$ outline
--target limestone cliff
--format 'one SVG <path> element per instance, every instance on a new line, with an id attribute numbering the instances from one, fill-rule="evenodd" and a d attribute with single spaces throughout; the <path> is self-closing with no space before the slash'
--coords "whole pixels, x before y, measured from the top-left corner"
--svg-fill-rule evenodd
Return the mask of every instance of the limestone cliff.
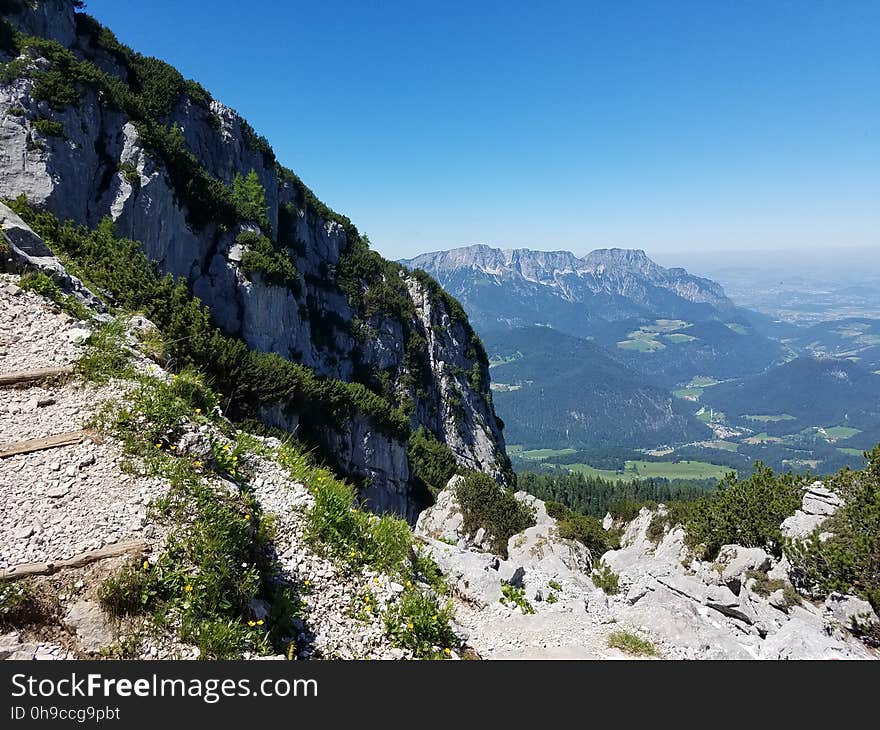
<path id="1" fill-rule="evenodd" d="M 486 355 L 457 303 L 444 295 L 428 276 L 410 273 L 372 253 L 349 220 L 325 208 L 292 172 L 280 166 L 266 140 L 256 135 L 244 119 L 167 65 L 132 52 L 69 0 L 40 0 L 31 3 L 8 1 L 0 33 L 0 198 L 26 197 L 30 205 L 92 228 L 109 216 L 118 234 L 136 240 L 162 271 L 187 280 L 223 332 L 240 338 L 251 348 L 302 363 L 324 378 L 361 383 L 407 415 L 411 429 L 423 428 L 450 448 L 461 465 L 482 470 L 503 480 L 509 469 L 499 422 L 492 409 Z M 413 493 L 405 436 L 381 430 L 364 413 L 342 426 L 325 427 L 318 438 L 322 449 L 344 473 L 358 480 L 373 508 L 414 517 L 419 507 Z M 263 422 L 295 432 L 301 422 L 295 408 L 282 401 L 260 404 Z M 247 208 L 236 195 L 237 186 L 259 191 L 263 199 Z M 266 267 L 266 260 L 283 262 L 283 277 Z"/>

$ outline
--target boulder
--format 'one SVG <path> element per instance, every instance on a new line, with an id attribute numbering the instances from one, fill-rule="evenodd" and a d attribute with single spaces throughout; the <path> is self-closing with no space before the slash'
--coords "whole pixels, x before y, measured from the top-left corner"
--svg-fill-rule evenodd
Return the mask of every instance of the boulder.
<path id="1" fill-rule="evenodd" d="M 499 579 L 504 582 L 516 587 L 523 587 L 526 573 L 525 569 L 521 566 L 511 561 L 503 561 L 499 563 L 498 570 Z"/>
<path id="2" fill-rule="evenodd" d="M 83 650 L 87 652 L 96 652 L 114 642 L 115 638 L 115 631 L 98 603 L 93 601 L 81 600 L 73 605 L 68 612 L 64 620 L 65 626 L 75 633 Z"/>
<path id="3" fill-rule="evenodd" d="M 838 592 L 832 592 L 826 599 L 824 606 L 827 617 L 855 633 L 861 633 L 866 630 L 880 627 L 880 619 L 869 602 L 855 596 L 842 594 Z"/>
<path id="4" fill-rule="evenodd" d="M 558 530 L 554 519 L 542 524 L 538 524 L 510 538 L 508 542 L 508 562 L 522 566 L 528 574 L 533 572 L 550 577 L 568 577 L 574 575 L 588 576 L 592 568 L 592 557 L 588 548 L 579 542 L 559 537 Z"/>
<path id="5" fill-rule="evenodd" d="M 723 545 L 720 550 L 715 562 L 716 569 L 720 571 L 721 582 L 732 588 L 735 592 L 739 592 L 739 586 L 745 579 L 745 575 L 750 571 L 759 571 L 764 572 L 770 568 L 773 558 L 761 548 L 748 548 L 736 545 Z"/>
<path id="6" fill-rule="evenodd" d="M 454 592 L 468 602 L 480 608 L 484 608 L 498 604 L 501 597 L 501 576 L 498 571 L 499 561 L 495 556 L 458 547 L 435 540 L 423 538 L 423 542 Z"/>
<path id="7" fill-rule="evenodd" d="M 760 657 L 768 659 L 868 659 L 873 657 L 865 647 L 853 639 L 847 641 L 838 636 L 829 635 L 825 630 L 821 618 L 798 606 L 790 608 L 789 619 L 775 633 L 768 635 L 760 648 Z"/>
<path id="8" fill-rule="evenodd" d="M 531 508 L 534 513 L 536 525 L 555 524 L 555 520 L 549 516 L 546 510 L 545 503 L 532 495 L 522 491 L 514 493 L 515 499 Z"/>
<path id="9" fill-rule="evenodd" d="M 656 577 L 658 582 L 674 593 L 702 605 L 707 601 L 709 588 L 701 581 L 694 577 L 687 576 L 682 574 L 672 574 L 668 575 Z"/>
<path id="10" fill-rule="evenodd" d="M 453 543 L 468 542 L 467 537 L 464 532 L 464 518 L 461 507 L 455 495 L 455 489 L 463 480 L 463 476 L 457 475 L 451 478 L 446 487 L 438 494 L 434 505 L 422 511 L 416 522 L 415 533 L 419 537 Z"/>

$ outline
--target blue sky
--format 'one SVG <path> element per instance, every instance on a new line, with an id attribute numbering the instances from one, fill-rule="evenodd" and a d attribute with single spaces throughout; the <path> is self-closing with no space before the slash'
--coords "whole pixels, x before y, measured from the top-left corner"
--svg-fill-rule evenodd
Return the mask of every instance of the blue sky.
<path id="1" fill-rule="evenodd" d="M 562 2 L 286 2 L 215 0 L 210 2 L 87 0 L 87 10 L 136 50 L 166 59 L 244 115 L 272 144 L 281 161 L 294 169 L 327 204 L 350 217 L 382 253 L 394 258 L 479 242 L 500 246 L 585 251 L 608 245 L 643 248 L 659 258 L 683 263 L 688 250 L 813 249 L 835 247 L 880 247 L 880 2 L 747 0 Z"/>

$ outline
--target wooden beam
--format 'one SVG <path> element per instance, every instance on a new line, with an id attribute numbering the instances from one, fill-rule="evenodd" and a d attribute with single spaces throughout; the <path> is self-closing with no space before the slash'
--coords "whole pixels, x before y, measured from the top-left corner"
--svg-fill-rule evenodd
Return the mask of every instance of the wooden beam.
<path id="1" fill-rule="evenodd" d="M 80 443 L 87 438 L 93 438 L 92 432 L 80 430 L 56 435 L 0 445 L 0 459 L 17 455 L 24 454 L 66 446 Z"/>
<path id="2" fill-rule="evenodd" d="M 67 377 L 73 374 L 74 370 L 74 366 L 66 366 L 64 367 L 49 367 L 3 374 L 0 374 L 0 387 L 7 387 L 49 379 Z"/>
<path id="3" fill-rule="evenodd" d="M 93 551 L 88 551 L 68 559 L 53 562 L 22 564 L 0 571 L 0 582 L 17 580 L 23 578 L 41 575 L 49 575 L 64 569 L 77 569 L 102 560 L 125 555 L 140 556 L 148 551 L 147 543 L 141 539 L 115 543 Z"/>

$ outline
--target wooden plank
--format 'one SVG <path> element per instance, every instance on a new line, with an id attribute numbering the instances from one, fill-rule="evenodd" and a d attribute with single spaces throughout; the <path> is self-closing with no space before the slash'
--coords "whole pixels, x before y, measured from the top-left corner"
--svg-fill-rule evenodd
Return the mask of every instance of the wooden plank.
<path id="1" fill-rule="evenodd" d="M 0 374 L 0 387 L 7 387 L 49 379 L 70 376 L 74 371 L 74 366 L 67 366 L 63 367 L 50 367 L 10 373 Z"/>
<path id="2" fill-rule="evenodd" d="M 0 445 L 0 459 L 69 445 L 77 444 L 92 436 L 91 432 L 80 430 L 81 431 L 70 432 L 54 435 L 49 437 L 32 439 L 24 441 Z"/>
<path id="3" fill-rule="evenodd" d="M 147 552 L 148 548 L 145 540 L 140 539 L 111 544 L 99 549 L 83 553 L 68 559 L 53 562 L 22 564 L 0 571 L 0 582 L 13 580 L 40 575 L 49 575 L 64 569 L 72 569 L 81 568 L 98 561 L 124 555 L 140 556 Z"/>

